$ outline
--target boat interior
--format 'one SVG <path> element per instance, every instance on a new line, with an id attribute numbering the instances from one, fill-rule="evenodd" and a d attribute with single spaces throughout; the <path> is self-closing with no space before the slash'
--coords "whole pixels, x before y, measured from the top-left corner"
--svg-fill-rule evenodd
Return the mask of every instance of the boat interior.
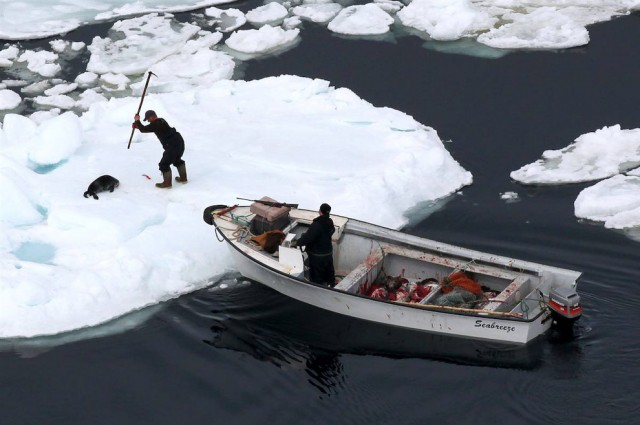
<path id="1" fill-rule="evenodd" d="M 400 240 L 391 240 L 373 237 L 365 232 L 352 231 L 346 218 L 332 216 L 336 230 L 333 236 L 333 252 L 337 283 L 333 288 L 341 291 L 404 303 L 415 303 L 425 306 L 431 305 L 490 314 L 493 312 L 526 318 L 536 315 L 544 308 L 544 297 L 539 290 L 540 275 L 485 263 L 481 264 L 471 259 L 445 255 L 440 252 L 431 252 L 425 249 L 413 247 Z M 304 260 L 306 256 L 301 250 L 288 247 L 291 241 L 300 237 L 308 228 L 318 213 L 304 210 L 292 210 L 286 221 L 286 226 L 280 226 L 285 238 L 273 254 L 262 251 L 251 239 L 251 233 L 237 239 L 240 243 L 250 246 L 261 254 L 268 257 L 290 274 L 304 279 L 308 276 Z M 480 287 L 482 292 L 474 291 L 475 297 L 460 296 L 466 287 L 451 287 L 450 277 L 461 272 L 475 284 L 474 288 Z M 422 297 L 413 297 L 417 285 L 422 286 Z M 394 299 L 391 293 L 395 292 L 402 294 Z M 405 288 L 406 295 L 399 287 Z"/>

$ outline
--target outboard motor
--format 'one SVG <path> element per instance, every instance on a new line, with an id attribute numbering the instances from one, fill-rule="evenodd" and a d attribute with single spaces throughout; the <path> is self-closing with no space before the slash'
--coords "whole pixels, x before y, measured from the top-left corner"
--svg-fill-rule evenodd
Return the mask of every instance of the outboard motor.
<path id="1" fill-rule="evenodd" d="M 580 297 L 574 289 L 566 287 L 552 289 L 549 296 L 549 307 L 555 322 L 562 327 L 570 327 L 581 317 L 583 308 L 580 303 Z"/>

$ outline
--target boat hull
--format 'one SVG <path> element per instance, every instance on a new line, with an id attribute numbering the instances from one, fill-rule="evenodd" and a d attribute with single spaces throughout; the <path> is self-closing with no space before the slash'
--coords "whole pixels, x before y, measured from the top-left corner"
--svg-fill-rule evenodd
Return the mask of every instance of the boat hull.
<path id="1" fill-rule="evenodd" d="M 413 306 L 381 301 L 312 284 L 279 272 L 257 262 L 244 252 L 231 244 L 229 248 L 239 273 L 248 278 L 265 285 L 284 295 L 319 308 L 347 316 L 361 319 L 389 326 L 440 334 L 460 336 L 475 339 L 523 344 L 527 343 L 548 330 L 551 325 L 550 313 L 544 313 L 532 320 L 526 321 L 509 318 L 496 317 L 489 315 L 481 316 L 431 310 L 426 307 Z"/>
<path id="2" fill-rule="evenodd" d="M 385 326 L 432 334 L 513 344 L 527 344 L 551 328 L 554 321 L 549 305 L 551 293 L 564 294 L 558 302 L 579 299 L 575 294 L 579 272 L 472 250 L 406 234 L 399 231 L 340 216 L 332 215 L 336 230 L 332 237 L 334 262 L 340 278 L 334 288 L 310 282 L 305 277 L 302 251 L 290 247 L 287 243 L 304 233 L 318 213 L 293 207 L 288 214 L 286 227 L 280 231 L 285 239 L 276 252 L 256 245 L 247 217 L 255 215 L 250 207 L 216 205 L 205 209 L 203 220 L 215 227 L 217 239 L 229 248 L 236 267 L 241 274 L 286 296 L 323 310 Z M 422 285 L 428 292 L 414 302 L 399 302 L 397 297 L 386 296 L 382 299 L 373 296 L 372 287 L 384 285 L 390 292 L 395 289 L 388 279 L 401 278 L 409 285 Z M 475 299 L 469 305 L 459 301 L 461 292 L 451 293 L 461 272 L 475 284 Z"/>

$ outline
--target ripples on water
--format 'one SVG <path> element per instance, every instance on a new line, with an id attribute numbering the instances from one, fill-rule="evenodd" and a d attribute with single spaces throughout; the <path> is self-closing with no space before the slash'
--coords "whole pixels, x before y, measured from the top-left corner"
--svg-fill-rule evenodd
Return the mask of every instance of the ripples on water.
<path id="1" fill-rule="evenodd" d="M 230 381 L 227 390 L 247 402 L 257 394 L 239 392 L 246 379 L 257 382 L 257 386 L 274 385 L 268 394 L 259 394 L 270 401 L 258 408 L 265 416 L 276 415 L 282 391 L 290 396 L 287 406 L 303 403 L 305 409 L 288 408 L 287 418 L 297 423 L 329 423 L 339 411 L 342 423 L 390 423 L 401 418 L 404 423 L 420 423 L 425 418 L 464 418 L 464 423 L 486 423 L 487 410 L 498 411 L 506 423 L 565 423 L 556 419 L 568 411 L 590 411 L 597 418 L 595 405 L 582 406 L 586 400 L 602 397 L 603 386 L 619 409 L 606 413 L 609 418 L 626 418 L 632 401 L 627 388 L 607 385 L 608 380 L 624 382 L 627 371 L 612 367 L 614 362 L 629 362 L 633 344 L 613 354 L 606 335 L 591 330 L 594 321 L 606 323 L 612 318 L 589 317 L 591 312 L 577 324 L 573 336 L 553 331 L 525 347 L 459 339 L 407 331 L 387 329 L 322 311 L 291 300 L 261 285 L 247 281 L 237 275 L 228 275 L 209 288 L 175 302 L 160 314 L 163 320 L 173 323 L 178 334 L 191 336 L 191 347 L 199 340 L 208 347 L 212 364 L 217 364 L 220 356 L 225 357 L 225 368 L 244 371 L 242 384 Z M 587 294 L 585 304 L 599 304 Z M 596 283 L 588 280 L 581 283 L 586 286 Z"/>
<path id="2" fill-rule="evenodd" d="M 295 422 L 314 423 L 329 423 L 339 410 L 343 423 L 385 423 L 399 416 L 406 418 L 406 406 L 416 420 L 422 417 L 421 407 L 430 404 L 426 401 L 438 398 L 437 392 L 447 387 L 450 379 L 461 379 L 456 368 L 487 366 L 525 371 L 534 370 L 541 366 L 543 344 L 537 343 L 524 347 L 472 341 L 407 331 L 384 328 L 319 310 L 291 300 L 257 283 L 249 283 L 239 276 L 229 275 L 210 288 L 183 298 L 161 313 L 165 321 L 172 322 L 171 317 L 181 318 L 174 323 L 180 334 L 193 336 L 192 345 L 198 338 L 209 347 L 212 361 L 222 355 L 226 358 L 226 367 L 233 369 L 252 369 L 253 373 L 245 378 L 275 386 L 271 391 L 289 393 L 288 407 L 301 403 L 317 413 L 315 418 L 294 409 L 288 413 Z M 227 391 L 238 392 L 238 383 L 233 381 Z M 449 404 L 455 410 L 453 401 L 441 400 L 442 408 Z M 273 407 L 270 402 L 264 409 L 267 416 Z M 261 394 L 270 400 L 274 394 Z M 209 334 L 201 334 L 206 325 Z M 459 385 L 468 386 L 462 379 Z M 431 383 L 423 388 L 424 381 Z"/>

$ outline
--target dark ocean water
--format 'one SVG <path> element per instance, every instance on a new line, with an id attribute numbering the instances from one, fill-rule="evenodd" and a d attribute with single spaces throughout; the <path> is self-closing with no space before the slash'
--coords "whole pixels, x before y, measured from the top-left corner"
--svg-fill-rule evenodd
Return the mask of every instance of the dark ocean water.
<path id="1" fill-rule="evenodd" d="M 511 181 L 508 173 L 539 158 L 543 150 L 563 148 L 580 135 L 616 123 L 625 128 L 640 128 L 637 106 L 640 22 L 637 14 L 590 27 L 591 41 L 587 47 L 555 52 L 516 52 L 493 60 L 426 50 L 418 37 L 404 37 L 391 42 L 338 37 L 318 26 L 306 25 L 300 45 L 276 57 L 248 62 L 243 69 L 244 80 L 286 73 L 327 79 L 336 87 L 347 87 L 375 105 L 395 108 L 436 129 L 454 157 L 474 175 L 474 183 L 421 222 L 405 229 L 408 233 L 504 255 L 583 271 L 579 289 L 585 312 L 571 337 L 551 332 L 529 346 L 518 348 L 384 329 L 308 307 L 233 274 L 212 282 L 211 287 L 146 311 L 148 318 L 118 334 L 86 339 L 72 336 L 0 345 L 0 424 L 10 424 L 451 424 L 640 424 L 640 347 L 638 325 L 640 244 L 631 234 L 604 229 L 602 225 L 576 220 L 572 202 L 587 184 L 552 187 L 525 187 Z M 94 26 L 69 34 L 67 39 L 88 41 L 109 26 Z M 519 202 L 508 203 L 498 196 L 507 190 L 519 193 Z"/>

